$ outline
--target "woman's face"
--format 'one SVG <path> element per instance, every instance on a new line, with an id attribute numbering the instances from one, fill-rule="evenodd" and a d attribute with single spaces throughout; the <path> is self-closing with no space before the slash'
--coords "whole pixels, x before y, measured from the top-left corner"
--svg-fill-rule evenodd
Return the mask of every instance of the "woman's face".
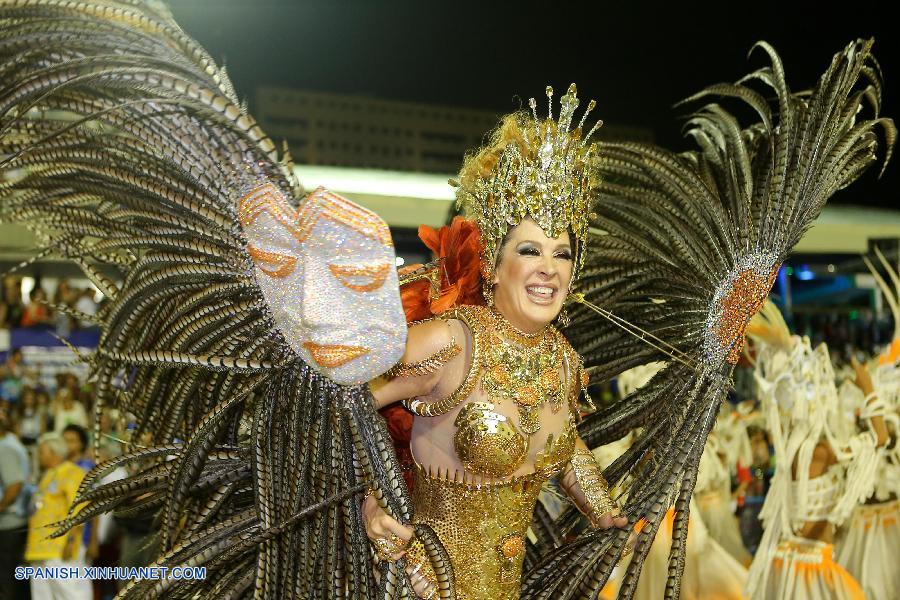
<path id="1" fill-rule="evenodd" d="M 526 218 L 510 231 L 503 246 L 495 269 L 494 286 L 495 307 L 514 326 L 527 333 L 536 332 L 551 322 L 558 316 L 566 297 L 573 270 L 573 253 L 568 232 L 563 232 L 558 238 L 549 238 L 533 220 Z"/>
<path id="2" fill-rule="evenodd" d="M 65 408 L 70 408 L 72 404 L 72 395 L 70 390 L 66 388 L 60 388 L 57 393 L 57 400 L 62 403 Z"/>
<path id="3" fill-rule="evenodd" d="M 68 457 L 70 460 L 74 460 L 80 457 L 83 453 L 85 449 L 82 444 L 80 436 L 73 431 L 64 431 L 63 435 L 68 451 Z"/>
<path id="4" fill-rule="evenodd" d="M 770 459 L 768 444 L 764 435 L 760 434 L 756 434 L 751 439 L 751 445 L 754 463 L 756 465 L 763 465 L 768 463 Z"/>

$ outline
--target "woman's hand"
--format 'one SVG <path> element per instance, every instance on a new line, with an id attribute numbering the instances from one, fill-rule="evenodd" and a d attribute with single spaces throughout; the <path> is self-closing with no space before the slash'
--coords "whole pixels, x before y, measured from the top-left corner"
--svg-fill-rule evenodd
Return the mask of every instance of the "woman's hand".
<path id="1" fill-rule="evenodd" d="M 414 530 L 403 525 L 395 519 L 391 517 L 380 507 L 374 494 L 368 494 L 363 502 L 362 509 L 363 518 L 367 536 L 380 555 L 382 559 L 395 561 L 405 556 L 407 547 L 414 534 Z M 415 592 L 420 598 L 432 598 L 436 593 L 436 589 L 422 573 L 422 565 L 415 564 L 407 566 L 406 572 L 409 577 Z M 376 570 L 376 577 L 380 573 Z"/>

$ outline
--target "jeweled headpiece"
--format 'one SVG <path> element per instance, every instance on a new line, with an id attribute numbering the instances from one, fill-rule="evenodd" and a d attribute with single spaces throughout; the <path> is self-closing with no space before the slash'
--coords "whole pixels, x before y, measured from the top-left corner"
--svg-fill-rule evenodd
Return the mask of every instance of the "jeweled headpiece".
<path id="1" fill-rule="evenodd" d="M 588 115 L 597 104 L 592 99 L 576 127 L 572 128 L 573 117 L 579 103 L 574 82 L 560 99 L 559 119 L 554 122 L 552 112 L 553 87 L 546 88 L 549 105 L 547 119 L 538 118 L 536 100 L 532 97 L 529 102 L 533 118 L 523 125 L 523 139 L 509 142 L 503 149 L 497 162 L 488 175 L 478 177 L 471 181 L 450 182 L 458 187 L 457 203 L 477 224 L 481 232 L 484 249 L 482 272 L 487 282 L 492 279 L 498 250 L 508 230 L 526 217 L 532 218 L 548 237 L 555 238 L 568 228 L 575 238 L 576 260 L 573 276 L 574 281 L 582 265 L 588 230 L 592 190 L 598 184 L 591 160 L 596 153 L 596 145 L 587 143 L 602 121 L 597 121 L 585 136 L 582 128 Z"/>

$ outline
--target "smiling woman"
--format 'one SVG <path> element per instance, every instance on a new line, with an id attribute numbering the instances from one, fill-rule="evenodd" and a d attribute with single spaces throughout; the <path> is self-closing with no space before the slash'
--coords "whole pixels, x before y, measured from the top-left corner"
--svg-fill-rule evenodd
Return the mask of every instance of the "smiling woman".
<path id="1" fill-rule="evenodd" d="M 427 599 L 454 580 L 457 599 L 518 598 L 526 535 L 541 485 L 559 473 L 561 486 L 595 527 L 625 526 L 596 462 L 577 434 L 578 399 L 587 379 L 580 357 L 552 323 L 559 316 L 575 276 L 587 226 L 587 197 L 594 183 L 589 159 L 593 151 L 580 127 L 570 128 L 578 102 L 573 85 L 562 98 L 559 121 L 518 113 L 505 117 L 488 145 L 468 158 L 461 171 L 458 199 L 473 217 L 483 244 L 480 260 L 485 305 L 459 303 L 433 320 L 411 324 L 403 361 L 389 373 L 389 382 L 372 387 L 379 407 L 401 400 L 414 415 L 410 448 L 414 462 L 413 525 L 433 528 L 450 557 L 450 565 L 429 562 L 422 540 L 384 512 L 374 495 L 366 498 L 363 508 L 369 536 L 383 560 L 395 560 L 404 553 L 416 593 Z"/>

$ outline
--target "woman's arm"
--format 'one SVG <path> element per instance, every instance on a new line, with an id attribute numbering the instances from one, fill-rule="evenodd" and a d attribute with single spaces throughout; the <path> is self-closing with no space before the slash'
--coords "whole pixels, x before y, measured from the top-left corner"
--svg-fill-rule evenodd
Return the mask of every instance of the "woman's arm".
<path id="1" fill-rule="evenodd" d="M 398 364 L 384 375 L 369 384 L 378 409 L 404 399 L 427 396 L 435 393 L 446 365 L 461 354 L 462 348 L 454 336 L 449 321 L 436 319 L 414 325 L 409 329 L 404 356 Z"/>
<path id="2" fill-rule="evenodd" d="M 856 375 L 854 383 L 860 389 L 866 398 L 865 402 L 865 411 L 870 428 L 876 436 L 876 446 L 881 447 L 885 446 L 889 440 L 889 436 L 884 417 L 884 403 L 878 400 L 870 375 L 865 365 L 861 364 L 853 356 L 851 363 Z"/>

